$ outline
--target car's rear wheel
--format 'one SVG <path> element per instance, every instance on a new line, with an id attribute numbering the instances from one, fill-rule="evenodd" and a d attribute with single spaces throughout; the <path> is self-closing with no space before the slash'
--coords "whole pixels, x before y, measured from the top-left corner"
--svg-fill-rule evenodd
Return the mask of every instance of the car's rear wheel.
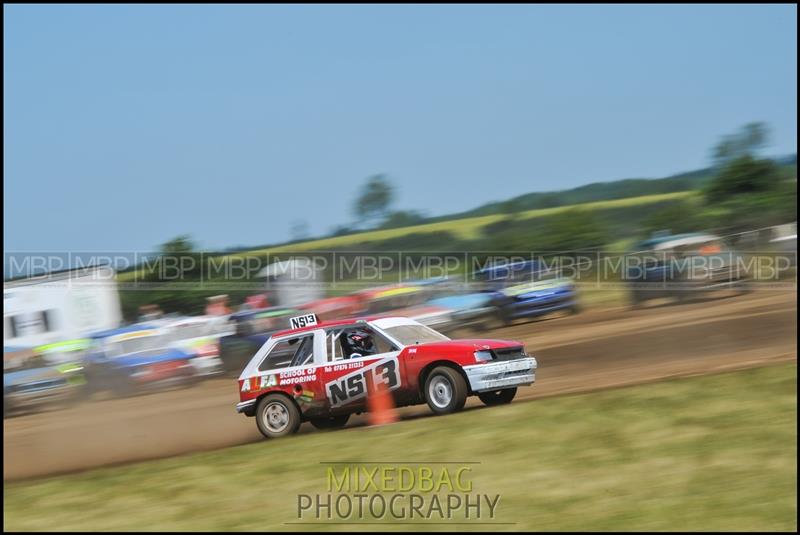
<path id="1" fill-rule="evenodd" d="M 328 417 L 314 418 L 309 419 L 309 422 L 316 428 L 322 430 L 343 428 L 348 421 L 350 416 L 348 413 L 344 415 L 332 416 Z"/>
<path id="2" fill-rule="evenodd" d="M 505 404 L 510 403 L 514 398 L 518 388 L 509 388 L 496 391 L 483 392 L 478 394 L 479 399 L 486 405 L 489 406 Z"/>
<path id="3" fill-rule="evenodd" d="M 294 402 L 286 397 L 279 394 L 269 394 L 260 400 L 256 408 L 255 415 L 258 428 L 263 435 L 268 438 L 279 438 L 293 433 L 297 431 L 300 425 L 301 421 L 300 413 Z"/>
<path id="4" fill-rule="evenodd" d="M 430 408 L 435 414 L 440 415 L 452 413 L 462 409 L 466 401 L 467 395 L 467 387 L 466 382 L 459 372 L 449 367 L 441 366 L 432 370 L 425 381 L 424 394 L 426 401 Z"/>

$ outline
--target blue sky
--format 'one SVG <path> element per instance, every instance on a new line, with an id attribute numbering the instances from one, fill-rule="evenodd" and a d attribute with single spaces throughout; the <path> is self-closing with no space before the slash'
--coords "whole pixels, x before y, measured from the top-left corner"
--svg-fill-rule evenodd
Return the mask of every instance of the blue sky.
<path id="1" fill-rule="evenodd" d="M 797 45 L 796 6 L 220 6 L 4 6 L 4 250 L 150 250 L 177 234 L 187 233 L 207 249 L 287 240 L 293 220 L 306 220 L 313 235 L 352 221 L 351 204 L 366 176 L 387 172 L 398 188 L 395 207 L 439 215 L 528 192 L 561 189 L 591 182 L 634 177 L 659 177 L 708 165 L 710 148 L 721 136 L 750 121 L 764 121 L 772 128 L 771 154 L 796 153 Z"/>

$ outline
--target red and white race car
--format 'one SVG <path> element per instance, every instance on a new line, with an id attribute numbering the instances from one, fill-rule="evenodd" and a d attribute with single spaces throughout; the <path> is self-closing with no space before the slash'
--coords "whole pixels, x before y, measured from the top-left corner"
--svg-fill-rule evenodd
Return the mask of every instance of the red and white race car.
<path id="1" fill-rule="evenodd" d="M 239 377 L 240 402 L 236 405 L 236 411 L 255 418 L 258 428 L 267 437 L 280 437 L 296 432 L 303 420 L 321 429 L 344 426 L 351 414 L 367 411 L 367 396 L 379 387 L 390 390 L 397 406 L 427 403 L 435 414 L 448 414 L 462 409 L 468 396 L 476 395 L 487 405 L 510 403 L 516 392 L 516 387 L 534 383 L 537 360 L 526 353 L 521 342 L 475 339 L 453 340 L 409 318 L 393 317 L 355 319 L 317 323 L 316 315 L 309 315 L 291 319 L 294 329 L 275 333 L 252 358 Z"/>

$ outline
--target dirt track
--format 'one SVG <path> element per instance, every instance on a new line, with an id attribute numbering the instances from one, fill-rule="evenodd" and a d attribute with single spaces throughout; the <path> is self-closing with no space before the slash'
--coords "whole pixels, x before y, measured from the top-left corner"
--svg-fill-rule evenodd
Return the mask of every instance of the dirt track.
<path id="1" fill-rule="evenodd" d="M 526 399 L 654 381 L 668 377 L 704 374 L 797 359 L 796 332 L 797 306 L 796 293 L 785 290 L 779 293 L 760 291 L 746 296 L 721 298 L 679 305 L 655 306 L 639 311 L 617 308 L 588 311 L 576 316 L 547 319 L 497 330 L 486 337 L 521 339 L 540 362 L 536 385 L 520 389 L 517 399 Z M 238 399 L 235 381 L 218 379 L 190 389 L 169 391 L 126 399 L 89 402 L 69 408 L 4 420 L 4 480 L 33 477 L 111 464 L 223 447 L 262 440 L 252 419 L 236 414 L 233 408 Z M 427 413 L 427 406 L 402 409 L 404 419 Z M 363 417 L 353 418 L 349 426 L 363 424 Z M 480 402 L 470 400 L 468 407 Z M 300 433 L 309 431 L 305 424 Z"/>

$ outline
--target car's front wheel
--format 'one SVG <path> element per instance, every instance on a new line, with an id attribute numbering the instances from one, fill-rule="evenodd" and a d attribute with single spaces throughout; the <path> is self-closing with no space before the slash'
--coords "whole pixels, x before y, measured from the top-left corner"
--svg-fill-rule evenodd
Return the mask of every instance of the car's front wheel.
<path id="1" fill-rule="evenodd" d="M 442 366 L 433 369 L 426 379 L 424 389 L 424 393 L 426 401 L 432 411 L 438 415 L 449 414 L 462 409 L 466 401 L 468 391 L 466 382 L 461 374 L 457 371 L 448 367 Z"/>
<path id="2" fill-rule="evenodd" d="M 514 398 L 518 388 L 509 388 L 496 391 L 483 392 L 478 394 L 479 399 L 486 405 L 489 406 L 505 404 L 510 403 Z"/>
<path id="3" fill-rule="evenodd" d="M 263 435 L 268 438 L 279 438 L 293 433 L 297 431 L 301 422 L 300 412 L 292 400 L 279 394 L 269 394 L 260 400 L 256 408 L 255 415 L 258 428 Z"/>
<path id="4" fill-rule="evenodd" d="M 343 428 L 349 419 L 350 415 L 348 413 L 344 415 L 315 418 L 309 419 L 309 422 L 316 428 L 322 430 Z"/>

